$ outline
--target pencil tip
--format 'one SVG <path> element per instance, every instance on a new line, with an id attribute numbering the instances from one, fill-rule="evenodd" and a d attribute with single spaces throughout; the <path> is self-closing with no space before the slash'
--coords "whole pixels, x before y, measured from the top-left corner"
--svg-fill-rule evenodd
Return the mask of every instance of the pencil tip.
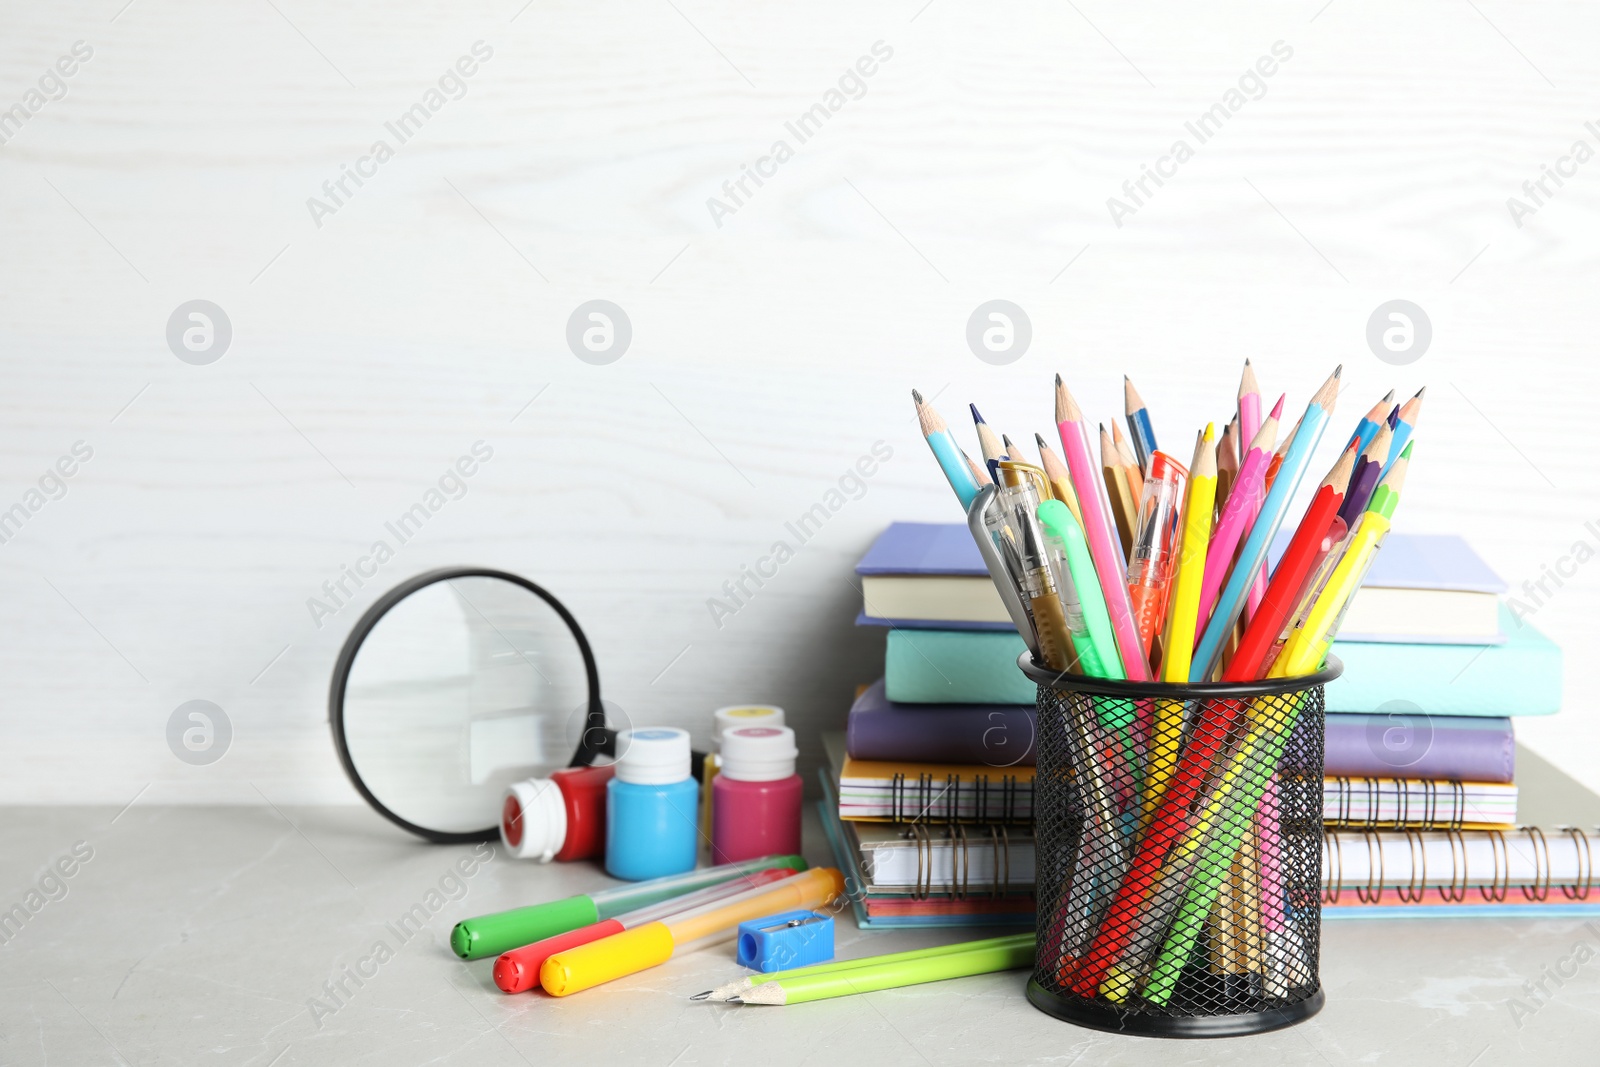
<path id="1" fill-rule="evenodd" d="M 1048 446 L 1042 436 L 1036 432 L 1035 437 L 1036 445 L 1042 450 Z"/>
<path id="2" fill-rule="evenodd" d="M 922 395 L 918 389 L 914 388 L 911 391 L 915 404 L 919 406 L 923 405 L 924 401 Z"/>
<path id="3" fill-rule="evenodd" d="M 969 403 L 969 408 L 975 423 L 983 424 L 985 421 L 974 404 Z"/>
<path id="4" fill-rule="evenodd" d="M 730 997 L 725 1003 L 741 1005 L 745 1003 L 743 999 L 737 996 L 735 997 Z"/>
<path id="5" fill-rule="evenodd" d="M 1063 382 L 1062 377 L 1058 371 L 1054 376 L 1055 380 L 1055 385 L 1058 387 L 1062 386 Z"/>
<path id="6" fill-rule="evenodd" d="M 714 991 L 708 990 L 693 995 L 688 998 L 692 1001 L 702 1001 L 708 999 Z"/>
<path id="7" fill-rule="evenodd" d="M 1342 375 L 1342 363 L 1337 365 L 1333 374 L 1333 378 L 1340 378 Z"/>
<path id="8" fill-rule="evenodd" d="M 1245 366 L 1251 366 L 1251 361 L 1249 357 L 1246 357 L 1245 361 Z"/>
<path id="9" fill-rule="evenodd" d="M 1411 439 L 1406 445 L 1401 454 L 1400 458 L 1409 461 L 1413 447 L 1415 443 L 1415 439 Z"/>
<path id="10" fill-rule="evenodd" d="M 1286 394 L 1281 394 L 1271 412 L 1271 417 L 1276 419 L 1281 417 L 1286 398 Z"/>
<path id="11" fill-rule="evenodd" d="M 1414 399 L 1421 399 L 1424 395 L 1426 391 L 1427 386 L 1423 386 L 1414 396 Z"/>
<path id="12" fill-rule="evenodd" d="M 1395 394 L 1395 390 L 1391 388 L 1381 400 L 1380 403 L 1387 404 L 1392 402 Z"/>

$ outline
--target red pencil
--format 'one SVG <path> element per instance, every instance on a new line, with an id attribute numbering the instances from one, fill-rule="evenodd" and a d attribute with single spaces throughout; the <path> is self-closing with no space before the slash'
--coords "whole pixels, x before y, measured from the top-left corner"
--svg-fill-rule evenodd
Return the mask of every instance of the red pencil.
<path id="1" fill-rule="evenodd" d="M 1224 669 L 1223 680 L 1227 682 L 1251 681 L 1260 678 L 1268 666 L 1267 657 L 1274 643 L 1297 606 L 1318 555 L 1318 550 L 1343 502 L 1357 455 L 1358 440 L 1353 440 L 1320 485 L 1272 576 L 1265 594 L 1233 656 Z"/>

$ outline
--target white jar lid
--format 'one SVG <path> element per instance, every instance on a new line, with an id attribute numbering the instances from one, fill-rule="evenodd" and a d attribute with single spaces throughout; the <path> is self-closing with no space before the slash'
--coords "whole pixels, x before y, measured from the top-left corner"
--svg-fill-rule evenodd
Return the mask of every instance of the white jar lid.
<path id="1" fill-rule="evenodd" d="M 567 820 L 565 800 L 555 782 L 546 778 L 513 783 L 507 790 L 500 826 L 502 840 L 514 858 L 533 858 L 542 863 L 548 862 L 564 843 L 567 832 Z"/>
<path id="2" fill-rule="evenodd" d="M 783 779 L 794 775 L 798 752 L 793 729 L 783 726 L 745 726 L 729 730 L 722 736 L 719 774 L 732 780 L 753 781 L 769 781 Z"/>
<path id="3" fill-rule="evenodd" d="M 677 783 L 691 777 L 691 750 L 689 734 L 685 730 L 667 727 L 625 730 L 618 734 L 617 744 L 616 778 L 623 782 L 648 785 Z"/>
<path id="4" fill-rule="evenodd" d="M 720 745 L 724 734 L 727 730 L 744 726 L 783 726 L 785 722 L 785 713 L 781 707 L 769 705 L 738 705 L 716 709 L 713 714 L 714 718 L 714 740 Z"/>

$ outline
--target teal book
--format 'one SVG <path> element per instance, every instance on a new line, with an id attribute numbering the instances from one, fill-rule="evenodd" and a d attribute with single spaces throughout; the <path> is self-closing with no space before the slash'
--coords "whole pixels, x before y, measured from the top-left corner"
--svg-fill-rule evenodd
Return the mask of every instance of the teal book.
<path id="1" fill-rule="evenodd" d="M 1502 645 L 1402 644 L 1390 642 L 1335 642 L 1332 653 L 1344 662 L 1344 675 L 1326 688 L 1327 711 L 1345 713 L 1421 712 L 1434 715 L 1508 717 L 1553 714 L 1560 708 L 1563 660 L 1559 648 L 1531 625 L 1518 621 L 1502 606 Z M 1036 690 L 1015 664 L 1026 647 L 1016 633 L 894 629 L 888 633 L 885 674 L 887 699 L 901 703 L 1021 704 L 1033 702 Z"/>

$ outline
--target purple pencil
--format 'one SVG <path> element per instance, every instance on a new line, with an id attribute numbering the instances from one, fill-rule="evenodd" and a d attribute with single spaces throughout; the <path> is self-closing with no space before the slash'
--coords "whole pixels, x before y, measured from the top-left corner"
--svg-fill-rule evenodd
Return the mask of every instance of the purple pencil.
<path id="1" fill-rule="evenodd" d="M 1383 468 L 1387 461 L 1393 436 L 1393 430 L 1386 423 L 1379 430 L 1358 459 L 1345 499 L 1338 514 L 1345 522 L 1347 528 L 1353 528 L 1357 519 L 1366 508 L 1377 485 Z"/>

